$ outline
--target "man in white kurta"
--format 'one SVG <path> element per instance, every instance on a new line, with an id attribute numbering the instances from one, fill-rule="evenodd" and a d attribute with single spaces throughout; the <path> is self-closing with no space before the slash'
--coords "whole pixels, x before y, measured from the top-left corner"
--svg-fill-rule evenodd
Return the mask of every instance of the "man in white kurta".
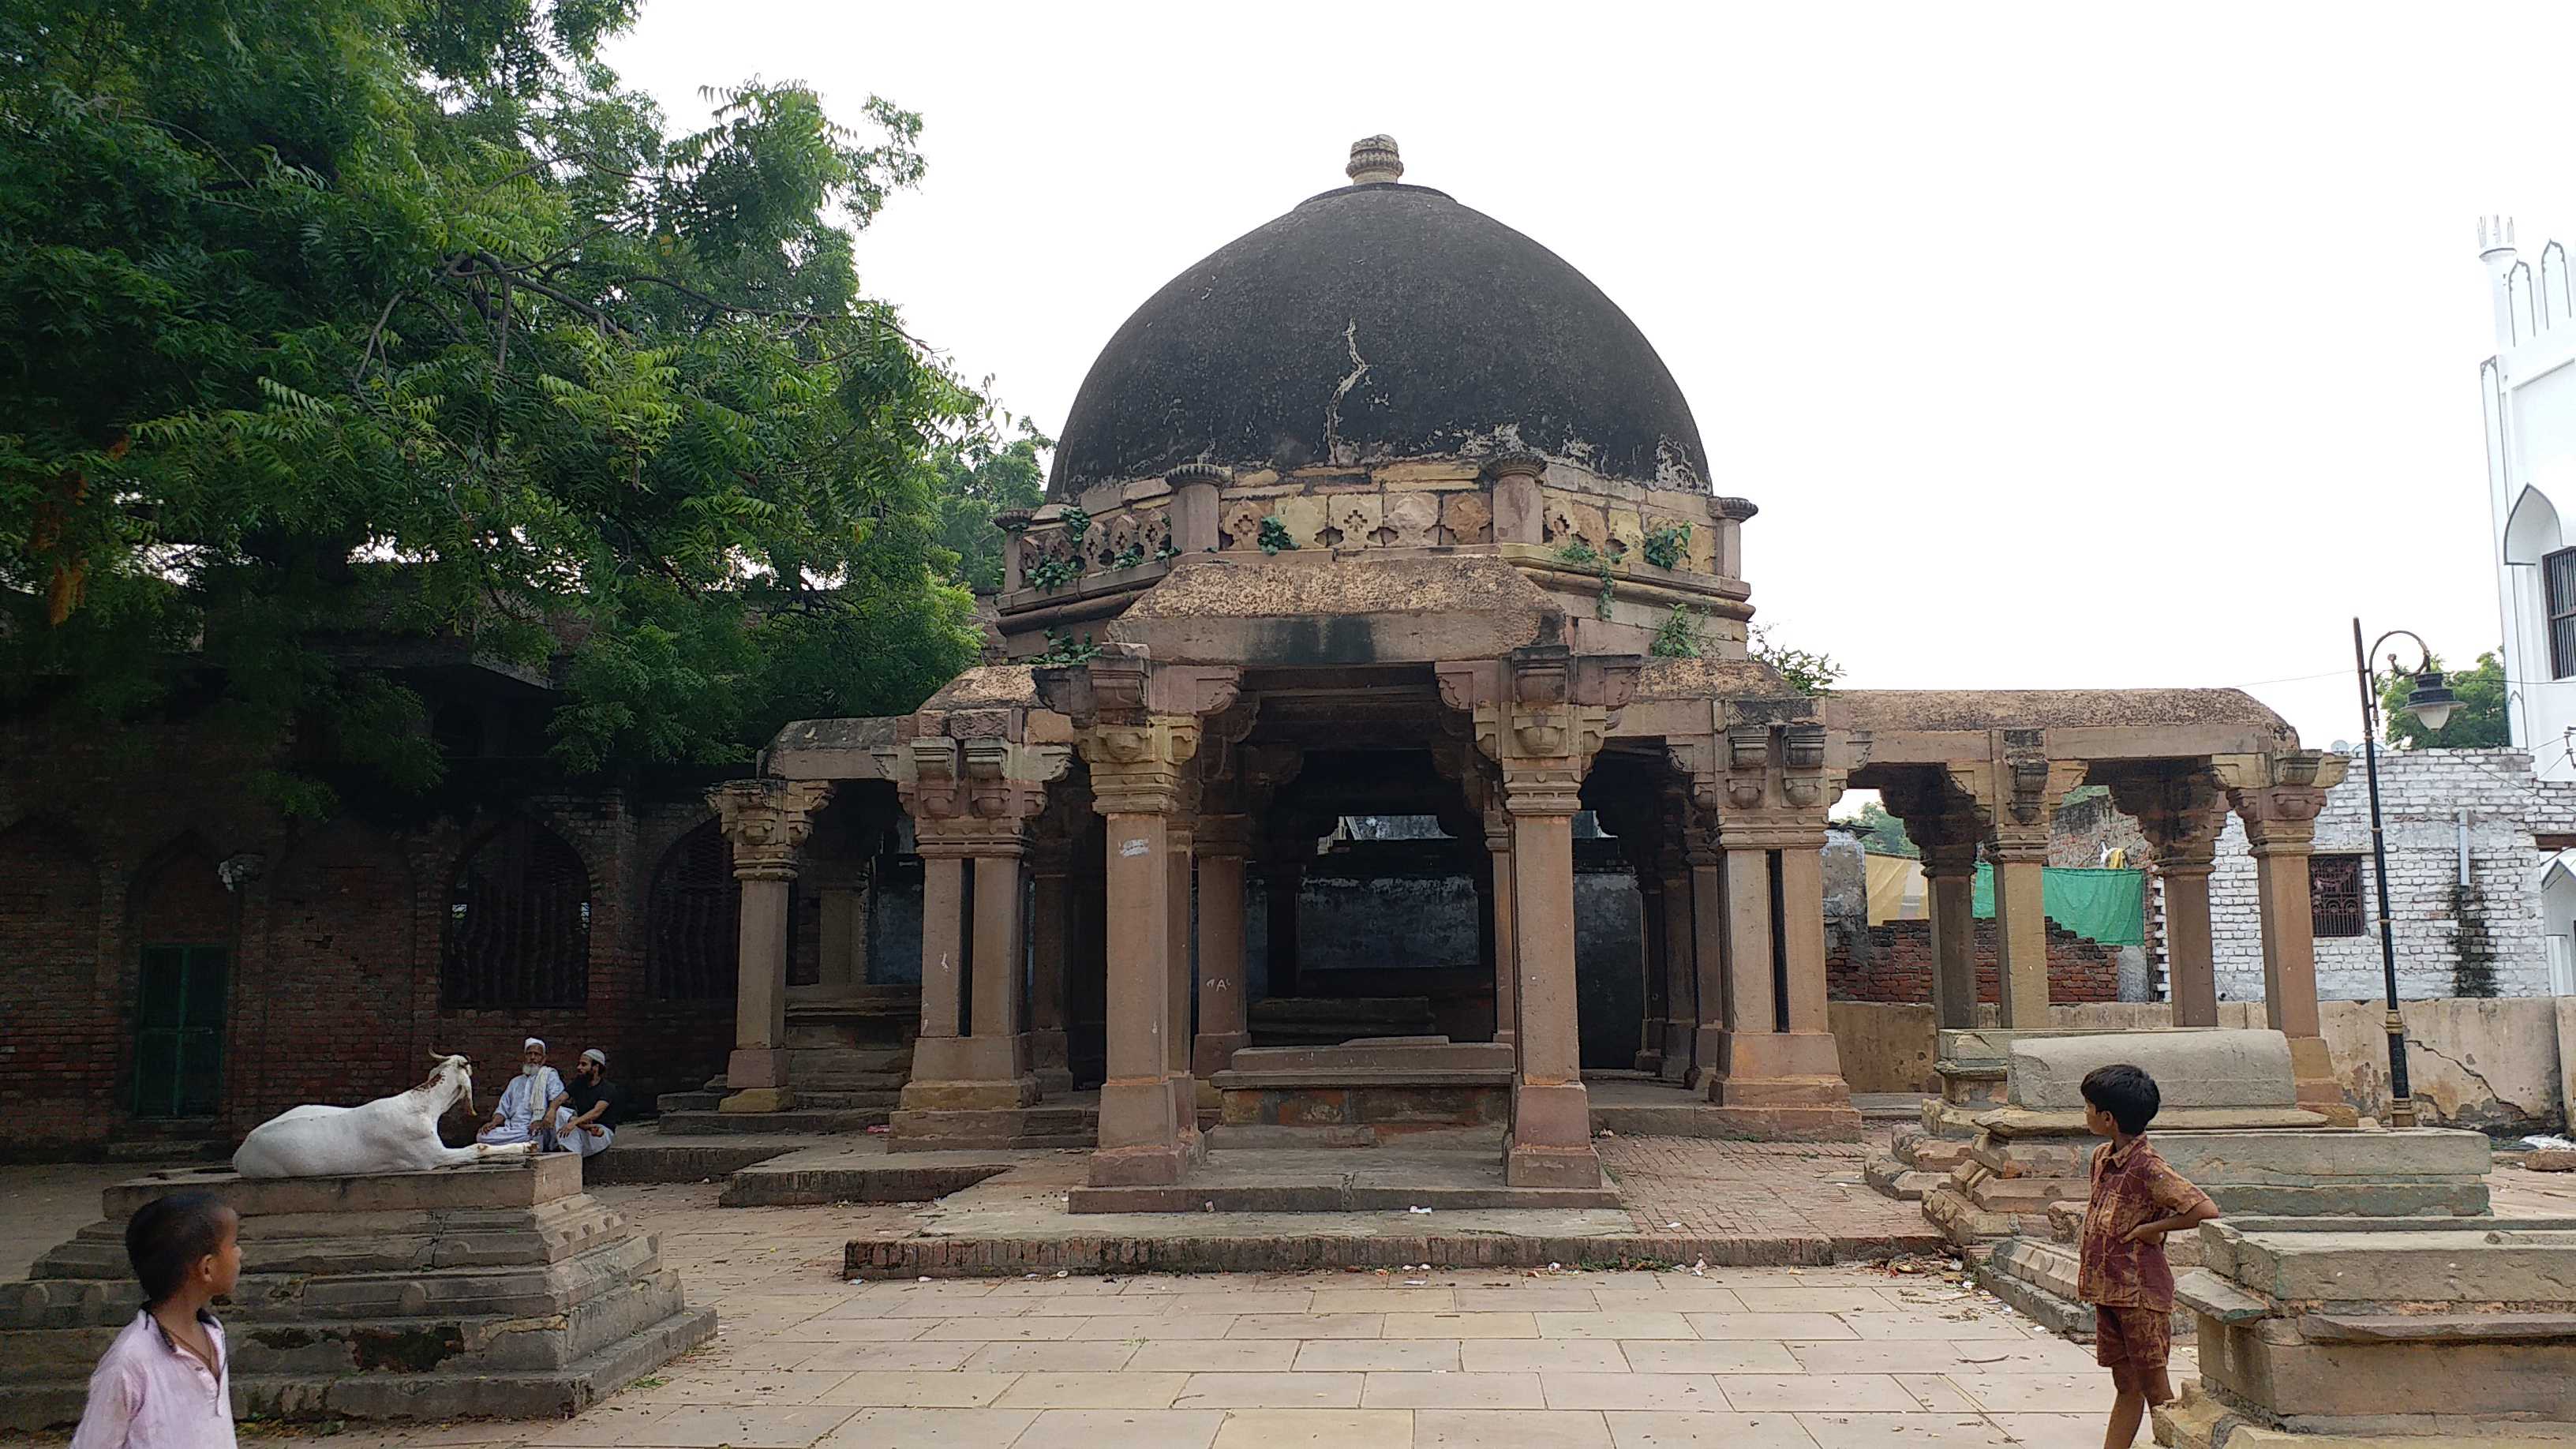
<path id="1" fill-rule="evenodd" d="M 565 1089 L 560 1075 L 546 1062 L 547 1046 L 541 1039 L 530 1037 L 524 1042 L 522 1073 L 510 1081 L 500 1095 L 491 1119 L 476 1140 L 496 1146 L 536 1140 L 544 1150 L 553 1148 L 553 1134 L 570 1115 L 559 1108 L 551 1112 L 546 1109 L 564 1095 Z"/>

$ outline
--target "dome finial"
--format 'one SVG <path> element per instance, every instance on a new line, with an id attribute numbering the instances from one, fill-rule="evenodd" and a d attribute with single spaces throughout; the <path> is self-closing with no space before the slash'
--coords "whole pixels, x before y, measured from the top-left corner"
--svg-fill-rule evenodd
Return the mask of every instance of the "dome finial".
<path id="1" fill-rule="evenodd" d="M 1354 185 L 1388 183 L 1399 181 L 1404 169 L 1393 137 L 1378 133 L 1352 143 L 1346 174 Z"/>

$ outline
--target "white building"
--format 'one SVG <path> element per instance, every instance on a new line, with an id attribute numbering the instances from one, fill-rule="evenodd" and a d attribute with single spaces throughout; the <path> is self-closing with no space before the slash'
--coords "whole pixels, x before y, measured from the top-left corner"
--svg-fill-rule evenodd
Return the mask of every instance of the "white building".
<path id="1" fill-rule="evenodd" d="M 2566 248 L 2552 240 L 2527 260 L 2515 248 L 2510 220 L 2495 217 L 2480 224 L 2481 258 L 2490 272 L 2497 353 L 2481 369 L 2491 506 L 2512 745 L 2531 755 L 2535 774 L 2544 781 L 2576 778 L 2576 611 L 2576 471 L 2576 331 L 2576 300 Z"/>

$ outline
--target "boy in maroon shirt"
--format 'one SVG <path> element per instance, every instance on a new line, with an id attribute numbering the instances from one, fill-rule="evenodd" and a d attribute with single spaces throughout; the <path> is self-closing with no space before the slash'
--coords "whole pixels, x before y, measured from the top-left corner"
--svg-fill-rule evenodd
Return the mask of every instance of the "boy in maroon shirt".
<path id="1" fill-rule="evenodd" d="M 2160 1107 L 2160 1091 L 2150 1074 L 2133 1065 L 2110 1065 L 2089 1073 L 2081 1084 L 2090 1131 L 2114 1140 L 2095 1151 L 2091 1163 L 2091 1191 L 2084 1220 L 2078 1283 L 2079 1297 L 2097 1306 L 2096 1360 L 2112 1372 L 2116 1394 L 2107 1429 L 2105 1449 L 2130 1449 L 2148 1406 L 2168 1402 L 2174 1397 L 2167 1373 L 2175 1283 L 2162 1245 L 2165 1235 L 2216 1218 L 2219 1212 L 2207 1196 L 2167 1165 L 2142 1135 Z"/>

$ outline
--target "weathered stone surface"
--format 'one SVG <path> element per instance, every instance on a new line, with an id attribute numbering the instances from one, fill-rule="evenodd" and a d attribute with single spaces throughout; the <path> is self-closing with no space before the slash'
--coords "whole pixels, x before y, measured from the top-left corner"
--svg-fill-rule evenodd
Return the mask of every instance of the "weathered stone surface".
<path id="1" fill-rule="evenodd" d="M 77 1414 L 88 1369 L 140 1305 L 120 1244 L 124 1218 L 153 1197 L 189 1190 L 212 1191 L 240 1212 L 243 1276 L 229 1307 L 237 1411 L 291 1417 L 560 1416 L 583 1408 L 714 1332 L 714 1313 L 689 1307 L 677 1275 L 661 1267 L 655 1241 L 582 1192 L 579 1158 L 552 1154 L 511 1164 L 379 1177 L 247 1180 L 225 1171 L 165 1172 L 119 1184 L 101 1194 L 107 1216 L 38 1259 L 27 1282 L 1 1285 L 0 1427 L 38 1428 Z"/>
<path id="2" fill-rule="evenodd" d="M 2576 1302 L 2576 1233 L 2502 1225 L 2405 1234 L 2340 1231 L 2246 1234 L 2236 1246 L 2230 1275 L 2245 1288 L 2277 1300 L 2328 1302 Z"/>
<path id="3" fill-rule="evenodd" d="M 2297 1107 L 2295 1080 L 2288 1039 L 2277 1031 L 2206 1029 L 2158 1032 L 2018 1038 L 2011 1045 L 2007 1097 L 2012 1105 L 2030 1110 L 2083 1110 L 2080 1082 L 2092 1069 L 2123 1063 L 2141 1067 L 2155 1078 L 2164 1108 Z"/>

